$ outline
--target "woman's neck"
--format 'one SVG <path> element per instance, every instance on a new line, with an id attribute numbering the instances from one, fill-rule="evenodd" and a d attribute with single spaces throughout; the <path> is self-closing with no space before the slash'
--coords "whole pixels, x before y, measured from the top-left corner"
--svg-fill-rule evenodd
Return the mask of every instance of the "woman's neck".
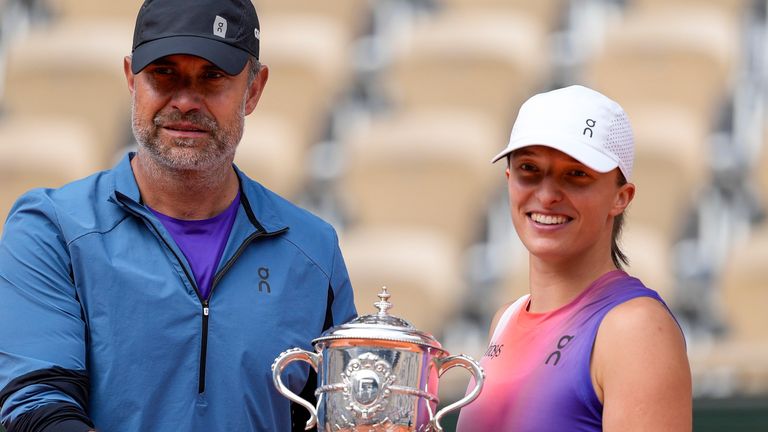
<path id="1" fill-rule="evenodd" d="M 529 312 L 547 312 L 561 307 L 569 303 L 585 290 L 602 275 L 617 269 L 609 256 L 605 259 L 589 262 L 581 262 L 565 261 L 554 262 L 543 260 L 531 255 L 529 270 L 529 285 L 531 297 Z"/>

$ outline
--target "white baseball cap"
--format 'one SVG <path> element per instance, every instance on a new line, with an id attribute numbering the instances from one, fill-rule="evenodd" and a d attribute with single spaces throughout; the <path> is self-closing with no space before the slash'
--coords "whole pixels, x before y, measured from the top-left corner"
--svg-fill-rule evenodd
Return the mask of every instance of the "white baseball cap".
<path id="1" fill-rule="evenodd" d="M 628 182 L 631 178 L 634 155 L 634 141 L 631 127 L 627 115 L 619 104 L 598 92 L 580 85 L 575 85 L 535 95 L 526 101 L 521 107 L 513 127 L 507 147 L 491 161 L 496 162 L 516 150 L 526 146 L 537 145 L 547 146 L 567 154 L 597 172 L 608 172 L 618 167 Z"/>

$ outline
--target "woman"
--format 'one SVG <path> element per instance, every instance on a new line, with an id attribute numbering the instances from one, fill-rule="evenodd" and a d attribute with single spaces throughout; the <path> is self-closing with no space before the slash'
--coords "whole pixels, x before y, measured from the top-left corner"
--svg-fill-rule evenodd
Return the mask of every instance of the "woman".
<path id="1" fill-rule="evenodd" d="M 596 91 L 577 85 L 533 96 L 521 107 L 507 147 L 493 161 L 505 158 L 511 216 L 515 230 L 530 254 L 530 294 L 500 308 L 491 325 L 491 347 L 481 361 L 487 375 L 483 390 L 478 399 L 461 411 L 457 430 L 463 432 L 492 431 L 536 432 L 549 431 L 691 431 L 692 425 L 691 379 L 682 332 L 660 296 L 621 269 L 628 260 L 617 245 L 624 212 L 634 197 L 635 187 L 631 181 L 634 146 L 629 122 L 621 106 Z"/>

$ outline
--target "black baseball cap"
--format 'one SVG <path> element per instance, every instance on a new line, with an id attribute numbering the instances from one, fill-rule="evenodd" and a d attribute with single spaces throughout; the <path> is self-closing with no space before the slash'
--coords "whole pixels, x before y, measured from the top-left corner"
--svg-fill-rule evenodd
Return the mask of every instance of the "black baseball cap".
<path id="1" fill-rule="evenodd" d="M 139 11 L 134 32 L 131 69 L 135 75 L 155 60 L 165 56 L 177 54 L 187 54 L 201 57 L 209 61 L 230 75 L 236 75 L 242 71 L 250 55 L 258 59 L 260 30 L 257 14 L 251 0 L 145 0 Z"/>

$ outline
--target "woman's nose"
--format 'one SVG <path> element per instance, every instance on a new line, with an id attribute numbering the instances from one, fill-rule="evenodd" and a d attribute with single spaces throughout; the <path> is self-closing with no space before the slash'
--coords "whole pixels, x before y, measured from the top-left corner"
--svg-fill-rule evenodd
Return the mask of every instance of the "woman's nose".
<path id="1" fill-rule="evenodd" d="M 550 176 L 545 176 L 539 184 L 536 193 L 536 197 L 541 203 L 546 205 L 558 202 L 562 200 L 563 194 L 561 186 L 557 181 L 557 180 Z"/>

